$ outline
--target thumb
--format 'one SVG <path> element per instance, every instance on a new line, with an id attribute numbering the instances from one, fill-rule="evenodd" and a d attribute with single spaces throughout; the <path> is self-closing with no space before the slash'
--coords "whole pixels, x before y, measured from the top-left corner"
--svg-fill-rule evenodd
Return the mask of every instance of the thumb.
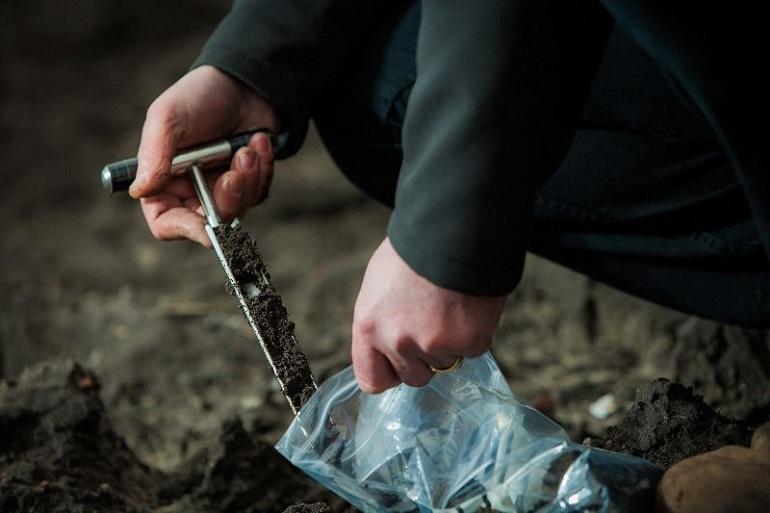
<path id="1" fill-rule="evenodd" d="M 173 103 L 155 101 L 148 110 L 143 128 L 137 156 L 138 160 L 137 175 L 129 190 L 129 194 L 136 199 L 153 195 L 165 189 L 171 178 L 171 162 L 180 141 L 180 134 L 183 127 Z"/>

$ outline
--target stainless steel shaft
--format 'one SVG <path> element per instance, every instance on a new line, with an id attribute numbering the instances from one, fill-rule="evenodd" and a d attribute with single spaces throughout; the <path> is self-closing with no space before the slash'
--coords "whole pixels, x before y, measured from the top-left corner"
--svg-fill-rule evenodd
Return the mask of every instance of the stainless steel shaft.
<path id="1" fill-rule="evenodd" d="M 221 219 L 212 195 L 207 185 L 203 171 L 197 164 L 193 164 L 190 168 L 190 173 L 196 193 L 201 203 L 202 208 L 208 224 L 213 228 L 217 228 L 221 223 Z"/>

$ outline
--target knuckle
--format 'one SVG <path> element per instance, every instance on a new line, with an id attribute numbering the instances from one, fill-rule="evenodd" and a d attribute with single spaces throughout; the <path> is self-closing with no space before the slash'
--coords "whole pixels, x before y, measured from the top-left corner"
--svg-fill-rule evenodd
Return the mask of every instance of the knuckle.
<path id="1" fill-rule="evenodd" d="M 162 95 L 152 101 L 146 110 L 146 119 L 151 120 L 161 121 L 169 117 L 170 110 L 171 110 L 163 95 Z"/>
<path id="2" fill-rule="evenodd" d="M 423 338 L 420 346 L 423 351 L 428 354 L 434 354 L 442 352 L 446 346 L 446 342 L 448 337 L 443 333 L 434 333 L 436 334 L 431 334 Z"/>
<path id="3" fill-rule="evenodd" d="M 372 336 L 376 333 L 376 322 L 374 319 L 367 317 L 360 317 L 354 318 L 353 329 L 353 335 L 357 337 L 364 338 L 368 338 Z"/>
<path id="4" fill-rule="evenodd" d="M 153 147 L 144 147 L 139 155 L 140 163 L 143 164 L 141 172 L 153 180 L 164 180 L 170 177 L 170 171 L 169 167 L 171 160 L 171 156 L 167 155 Z"/>

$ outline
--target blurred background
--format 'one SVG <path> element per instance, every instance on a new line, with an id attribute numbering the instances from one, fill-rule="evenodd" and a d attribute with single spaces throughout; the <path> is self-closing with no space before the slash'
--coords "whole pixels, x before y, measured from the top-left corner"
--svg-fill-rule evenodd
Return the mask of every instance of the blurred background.
<path id="1" fill-rule="evenodd" d="M 0 5 L 0 213 L 0 378 L 13 379 L 29 366 L 45 360 L 75 359 L 99 374 L 107 413 L 116 430 L 143 461 L 165 470 L 176 468 L 215 441 L 223 420 L 237 414 L 269 440 L 275 440 L 288 425 L 288 411 L 253 335 L 224 287 L 222 273 L 212 253 L 190 242 L 161 243 L 151 238 L 136 203 L 125 196 L 109 197 L 100 187 L 98 174 L 105 163 L 135 155 L 145 111 L 152 100 L 183 74 L 230 3 L 224 0 L 155 1 L 81 0 L 4 0 Z M 522 283 L 509 302 L 493 351 L 517 395 L 562 423 L 576 440 L 603 434 L 607 426 L 618 422 L 640 384 L 662 375 L 691 386 L 724 414 L 756 419 L 770 411 L 770 341 L 766 333 L 740 330 L 685 316 L 635 299 L 536 257 L 530 257 Z M 337 171 L 312 131 L 299 155 L 278 165 L 269 201 L 246 216 L 245 224 L 260 246 L 319 381 L 349 364 L 349 334 L 353 302 L 369 256 L 384 236 L 389 212 L 357 192 Z"/>

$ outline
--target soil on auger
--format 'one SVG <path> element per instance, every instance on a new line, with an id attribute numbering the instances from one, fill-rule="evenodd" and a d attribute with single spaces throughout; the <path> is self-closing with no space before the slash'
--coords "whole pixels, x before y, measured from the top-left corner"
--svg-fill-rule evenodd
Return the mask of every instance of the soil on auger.
<path id="1" fill-rule="evenodd" d="M 305 355 L 297 346 L 294 331 L 294 324 L 288 320 L 288 314 L 280 296 L 270 282 L 270 276 L 255 241 L 240 227 L 233 228 L 223 224 L 215 229 L 226 260 L 239 284 L 254 283 L 260 286 L 260 293 L 255 297 L 247 299 L 248 308 L 256 323 L 260 334 L 272 358 L 278 378 L 284 384 L 286 395 L 292 398 L 294 403 L 301 406 L 315 390 L 310 366 Z M 232 288 L 231 284 L 227 283 L 227 289 L 234 297 L 236 293 Z"/>

